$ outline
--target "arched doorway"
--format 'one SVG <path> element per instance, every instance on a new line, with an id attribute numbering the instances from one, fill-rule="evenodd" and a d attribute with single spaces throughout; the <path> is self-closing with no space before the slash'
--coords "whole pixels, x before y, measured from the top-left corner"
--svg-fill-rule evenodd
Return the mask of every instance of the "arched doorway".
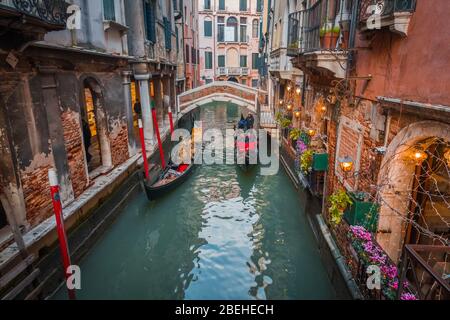
<path id="1" fill-rule="evenodd" d="M 102 168 L 108 168 L 112 166 L 110 143 L 109 141 L 106 115 L 104 110 L 102 89 L 96 80 L 92 78 L 86 78 L 83 82 L 83 105 L 81 109 L 81 119 L 85 157 L 89 174 L 91 176 L 97 172 Z"/>
<path id="2" fill-rule="evenodd" d="M 229 77 L 227 81 L 237 83 L 239 83 L 238 79 L 235 77 Z"/>
<path id="3" fill-rule="evenodd" d="M 229 17 L 226 22 L 227 30 L 230 30 L 230 33 L 226 32 L 225 35 L 225 41 L 230 42 L 237 42 L 238 40 L 238 22 L 237 18 L 233 17 Z"/>
<path id="4" fill-rule="evenodd" d="M 450 125 L 433 121 L 424 121 L 412 124 L 400 131 L 390 144 L 385 155 L 381 166 L 378 183 L 380 190 L 378 197 L 381 206 L 377 240 L 393 261 L 398 262 L 401 256 L 405 244 L 434 244 L 440 238 L 449 238 L 450 213 L 448 205 L 450 198 L 450 179 L 449 174 L 450 162 L 448 153 L 450 149 Z"/>

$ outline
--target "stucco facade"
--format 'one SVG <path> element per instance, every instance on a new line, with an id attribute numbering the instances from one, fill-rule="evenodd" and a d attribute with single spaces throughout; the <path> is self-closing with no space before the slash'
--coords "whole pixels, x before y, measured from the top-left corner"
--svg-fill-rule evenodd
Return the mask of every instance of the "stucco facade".
<path id="1" fill-rule="evenodd" d="M 226 81 L 233 81 L 250 86 L 256 87 L 258 84 L 258 71 L 260 60 L 259 46 L 262 9 L 262 1 L 256 0 L 243 1 L 241 9 L 241 2 L 237 0 L 224 1 L 223 7 L 220 0 L 210 1 L 199 0 L 199 37 L 201 45 L 200 52 L 200 74 L 202 83 L 208 83 L 215 80 Z"/>

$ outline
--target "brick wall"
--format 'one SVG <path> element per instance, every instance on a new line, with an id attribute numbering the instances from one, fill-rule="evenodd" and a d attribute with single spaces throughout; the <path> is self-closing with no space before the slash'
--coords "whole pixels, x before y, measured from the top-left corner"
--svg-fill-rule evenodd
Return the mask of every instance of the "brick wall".
<path id="1" fill-rule="evenodd" d="M 48 170 L 52 168 L 52 165 L 44 165 L 46 166 L 41 166 L 33 170 L 22 172 L 21 176 L 24 198 L 27 214 L 27 221 L 32 228 L 52 215 L 52 203 L 50 193 L 50 188 L 48 178 Z"/>
<path id="2" fill-rule="evenodd" d="M 128 160 L 129 156 L 128 143 L 128 132 L 126 124 L 123 124 L 119 129 L 117 134 L 111 134 L 110 137 L 111 146 L 112 160 L 113 165 L 116 166 L 121 164 Z"/>
<path id="3" fill-rule="evenodd" d="M 64 132 L 65 147 L 66 149 L 68 159 L 69 171 L 75 197 L 77 197 L 83 193 L 87 186 L 88 178 L 86 173 L 85 160 L 83 149 L 82 136 L 79 115 L 72 111 L 67 111 L 62 114 L 61 119 Z"/>

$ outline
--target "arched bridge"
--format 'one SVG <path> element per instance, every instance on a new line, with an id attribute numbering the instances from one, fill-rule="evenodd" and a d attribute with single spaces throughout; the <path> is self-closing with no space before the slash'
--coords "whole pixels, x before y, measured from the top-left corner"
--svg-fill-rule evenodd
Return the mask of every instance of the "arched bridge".
<path id="1" fill-rule="evenodd" d="M 257 113 L 257 103 L 259 94 L 266 94 L 263 91 L 244 85 L 238 83 L 222 81 L 216 81 L 211 83 L 185 92 L 178 96 L 178 113 L 185 114 L 196 108 L 213 102 L 229 102 L 239 106 L 248 108 L 252 113 Z"/>

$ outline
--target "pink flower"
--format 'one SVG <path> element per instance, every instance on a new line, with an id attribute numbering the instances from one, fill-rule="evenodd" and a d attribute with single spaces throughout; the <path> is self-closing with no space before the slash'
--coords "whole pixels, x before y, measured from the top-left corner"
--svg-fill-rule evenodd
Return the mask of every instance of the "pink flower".
<path id="1" fill-rule="evenodd" d="M 414 294 L 408 293 L 403 293 L 401 296 L 401 300 L 408 301 L 414 301 L 418 300 L 416 296 Z"/>
<path id="2" fill-rule="evenodd" d="M 361 240 L 366 241 L 370 241 L 372 240 L 372 236 L 364 227 L 358 226 L 351 226 L 351 231 L 355 237 Z"/>

